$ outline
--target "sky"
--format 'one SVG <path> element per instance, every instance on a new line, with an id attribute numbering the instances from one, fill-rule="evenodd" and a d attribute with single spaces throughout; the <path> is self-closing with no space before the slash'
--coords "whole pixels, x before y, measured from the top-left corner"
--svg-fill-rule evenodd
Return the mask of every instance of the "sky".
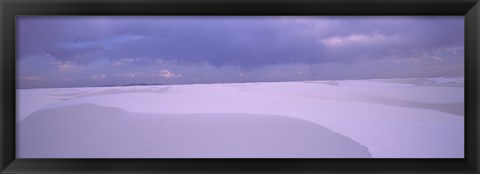
<path id="1" fill-rule="evenodd" d="M 456 77 L 464 75 L 464 16 L 18 16 L 17 21 L 17 88 L 51 88 L 120 85 L 145 83 L 152 84 L 183 84 L 261 82 L 321 80 L 438 77 Z"/>

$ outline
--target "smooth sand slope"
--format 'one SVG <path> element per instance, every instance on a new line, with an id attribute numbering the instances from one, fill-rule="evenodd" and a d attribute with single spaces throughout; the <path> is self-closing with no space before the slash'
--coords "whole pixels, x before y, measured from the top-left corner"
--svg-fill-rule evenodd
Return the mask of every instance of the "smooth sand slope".
<path id="1" fill-rule="evenodd" d="M 433 78 L 429 79 L 393 79 L 326 81 L 213 84 L 87 88 L 35 89 L 18 90 L 19 105 L 17 109 L 18 141 L 17 155 L 22 158 L 53 157 L 105 158 L 116 157 L 180 157 L 248 157 L 266 157 L 321 158 L 328 157 L 349 158 L 368 157 L 391 158 L 463 158 L 464 143 L 463 78 Z"/>
<path id="2" fill-rule="evenodd" d="M 87 158 L 92 157 L 115 158 L 201 158 L 214 157 L 233 158 L 237 157 L 260 158 L 322 158 L 343 157 L 366 158 L 371 156 L 366 147 L 346 137 L 319 125 L 303 120 L 283 116 L 256 114 L 147 114 L 128 112 L 120 109 L 89 104 L 81 104 L 38 112 L 22 121 L 20 129 L 25 131 L 21 132 L 20 143 L 20 156 L 27 157 L 38 157 Z"/>

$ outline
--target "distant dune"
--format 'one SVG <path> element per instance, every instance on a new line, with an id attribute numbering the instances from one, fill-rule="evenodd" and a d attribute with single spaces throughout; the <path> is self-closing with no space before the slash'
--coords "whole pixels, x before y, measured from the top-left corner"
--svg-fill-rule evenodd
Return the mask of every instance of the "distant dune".
<path id="1" fill-rule="evenodd" d="M 390 79 L 284 82 L 205 84 L 178 85 L 130 86 L 91 88 L 18 89 L 17 120 L 18 157 L 24 158 L 57 157 L 87 158 L 132 157 L 243 157 L 247 158 L 268 157 L 321 158 L 325 157 L 346 158 L 372 157 L 377 158 L 463 158 L 464 146 L 464 97 L 463 78 L 412 78 L 408 79 Z"/>

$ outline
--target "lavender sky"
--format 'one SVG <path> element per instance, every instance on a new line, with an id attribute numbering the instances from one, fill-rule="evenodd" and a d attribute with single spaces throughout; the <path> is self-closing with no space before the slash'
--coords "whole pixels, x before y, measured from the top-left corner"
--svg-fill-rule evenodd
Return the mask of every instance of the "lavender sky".
<path id="1" fill-rule="evenodd" d="M 177 84 L 276 81 L 388 78 L 417 77 L 449 77 L 464 76 L 464 16 L 401 16 L 363 16 L 349 17 L 319 16 L 315 17 L 297 16 L 266 16 L 262 17 L 208 16 L 115 16 L 19 16 L 17 20 L 17 88 L 26 88 L 77 87 L 147 83 Z"/>

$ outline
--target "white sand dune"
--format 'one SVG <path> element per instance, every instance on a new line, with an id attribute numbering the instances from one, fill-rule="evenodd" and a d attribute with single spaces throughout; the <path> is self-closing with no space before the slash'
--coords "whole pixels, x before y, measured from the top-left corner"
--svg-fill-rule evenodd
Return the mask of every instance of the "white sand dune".
<path id="1" fill-rule="evenodd" d="M 37 112 L 20 123 L 21 136 L 18 143 L 19 147 L 18 156 L 26 158 L 90 158 L 95 157 L 100 158 L 206 158 L 210 157 L 223 158 L 236 158 L 240 157 L 257 158 L 365 158 L 371 157 L 367 148 L 344 136 L 316 124 L 303 120 L 283 116 L 254 114 L 147 114 L 127 112 L 120 109 L 100 106 L 92 104 L 81 104 Z"/>
<path id="2" fill-rule="evenodd" d="M 30 126 L 22 126 L 28 123 L 33 126 L 48 116 L 40 113 L 87 105 L 120 109 L 134 114 L 160 119 L 180 119 L 171 115 L 207 114 L 216 119 L 222 118 L 221 115 L 238 114 L 248 117 L 281 116 L 303 120 L 349 138 L 367 148 L 372 157 L 383 158 L 463 158 L 464 153 L 463 82 L 462 78 L 433 78 L 431 79 L 398 79 L 286 82 L 215 84 L 177 85 L 165 86 L 143 86 L 121 87 L 53 89 L 40 89 L 18 90 L 19 102 L 17 121 L 19 125 L 18 136 L 25 141 L 28 136 L 21 132 L 27 132 Z M 109 125 L 108 121 L 100 119 L 104 117 L 105 113 L 91 113 L 88 117 L 103 125 Z M 19 155 L 26 157 L 35 153 L 27 151 L 27 146 L 20 146 Z M 57 126 L 66 124 L 53 116 L 49 123 Z M 302 137 L 305 132 L 289 136 L 294 141 L 302 141 L 292 138 L 296 135 Z M 335 157 L 357 157 L 354 152 L 349 156 L 338 155 Z M 314 157 L 325 157 L 310 150 Z M 64 112 L 55 116 L 65 115 L 74 120 Z M 206 158 L 209 154 L 196 154 Z M 85 108 L 77 112 L 89 110 Z M 151 116 L 156 113 L 158 117 Z M 307 141 L 303 143 L 316 143 Z M 73 113 L 77 111 L 68 110 Z"/>

